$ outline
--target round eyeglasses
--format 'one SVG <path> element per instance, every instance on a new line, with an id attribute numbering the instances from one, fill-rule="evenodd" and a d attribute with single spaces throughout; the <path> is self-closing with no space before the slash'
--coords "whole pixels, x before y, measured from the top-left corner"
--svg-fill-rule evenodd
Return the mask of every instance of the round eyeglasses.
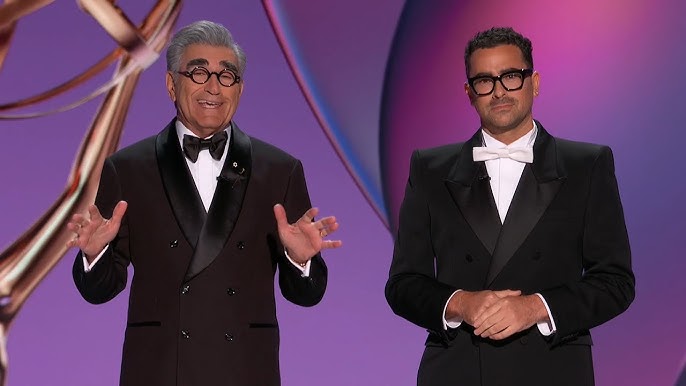
<path id="1" fill-rule="evenodd" d="M 229 87 L 233 86 L 235 84 L 240 82 L 241 77 L 237 75 L 231 70 L 223 70 L 219 72 L 211 72 L 207 69 L 203 67 L 196 67 L 189 71 L 178 71 L 178 73 L 187 77 L 197 84 L 204 84 L 209 81 L 209 80 L 212 75 L 216 75 L 219 82 L 222 86 Z"/>
<path id="2" fill-rule="evenodd" d="M 496 81 L 499 81 L 505 90 L 510 91 L 515 91 L 521 89 L 523 86 L 525 78 L 532 75 L 534 71 L 533 69 L 522 69 L 516 70 L 508 71 L 498 76 L 490 76 L 480 75 L 468 79 L 468 84 L 474 93 L 479 96 L 490 95 L 494 90 Z"/>

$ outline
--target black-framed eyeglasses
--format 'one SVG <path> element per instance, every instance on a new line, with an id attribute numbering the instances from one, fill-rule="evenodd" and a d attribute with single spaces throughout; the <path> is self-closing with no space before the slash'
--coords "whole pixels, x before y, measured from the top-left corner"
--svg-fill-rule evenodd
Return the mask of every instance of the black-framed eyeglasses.
<path id="1" fill-rule="evenodd" d="M 233 86 L 235 84 L 240 82 L 241 78 L 231 70 L 226 69 L 219 72 L 211 72 L 207 69 L 203 67 L 195 67 L 189 71 L 178 71 L 178 73 L 190 78 L 195 84 L 204 84 L 209 81 L 209 80 L 212 75 L 216 75 L 219 82 L 222 86 L 229 87 Z"/>
<path id="2" fill-rule="evenodd" d="M 522 69 L 518 70 L 508 71 L 498 76 L 490 76 L 480 75 L 468 79 L 468 84 L 474 93 L 479 96 L 489 95 L 495 90 L 495 82 L 499 81 L 505 90 L 510 91 L 515 91 L 521 89 L 523 86 L 525 78 L 532 75 L 534 71 L 533 69 Z"/>

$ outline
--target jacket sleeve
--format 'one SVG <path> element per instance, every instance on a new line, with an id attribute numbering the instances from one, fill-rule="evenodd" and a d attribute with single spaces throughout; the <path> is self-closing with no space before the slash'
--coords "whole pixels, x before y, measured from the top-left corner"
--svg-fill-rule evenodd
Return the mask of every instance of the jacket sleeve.
<path id="1" fill-rule="evenodd" d="M 128 245 L 129 240 L 128 233 L 128 223 L 126 213 L 123 218 L 121 226 L 117 235 L 98 262 L 93 267 L 90 272 L 85 272 L 83 265 L 83 256 L 81 252 L 77 254 L 72 271 L 74 282 L 78 290 L 86 301 L 95 304 L 103 303 L 112 299 L 125 288 L 127 280 L 127 267 L 130 261 Z M 111 160 L 107 158 L 104 163 L 95 203 L 104 218 L 110 218 L 115 206 L 122 198 L 121 188 L 116 170 Z"/>
<path id="2" fill-rule="evenodd" d="M 542 291 L 542 296 L 546 299 L 558 329 L 552 343 L 557 344 L 573 338 L 579 333 L 610 320 L 628 308 L 635 295 L 635 280 L 631 265 L 631 256 L 629 242 L 615 174 L 612 152 L 608 147 L 603 147 L 596 158 L 590 173 L 590 185 L 585 214 L 581 249 L 582 253 L 583 274 L 580 280 Z"/>

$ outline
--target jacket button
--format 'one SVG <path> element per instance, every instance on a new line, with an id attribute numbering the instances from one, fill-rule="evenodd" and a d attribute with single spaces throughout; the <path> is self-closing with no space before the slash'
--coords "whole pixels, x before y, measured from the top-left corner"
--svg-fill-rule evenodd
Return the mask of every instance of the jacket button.
<path id="1" fill-rule="evenodd" d="M 527 345 L 528 343 L 528 338 L 525 336 L 520 338 L 520 343 L 523 345 Z"/>
<path id="2" fill-rule="evenodd" d="M 541 252 L 540 251 L 536 251 L 533 256 L 532 259 L 538 261 L 536 260 L 540 260 L 541 256 Z"/>
<path id="3" fill-rule="evenodd" d="M 234 336 L 232 334 L 226 333 L 224 337 L 226 338 L 224 339 L 230 342 L 234 340 Z"/>
<path id="4" fill-rule="evenodd" d="M 232 296 L 236 295 L 237 291 L 236 290 L 232 288 L 228 288 L 227 290 L 227 294 L 230 296 Z"/>
<path id="5" fill-rule="evenodd" d="M 170 243 L 170 248 L 176 248 L 178 245 L 178 240 L 172 240 Z"/>
<path id="6" fill-rule="evenodd" d="M 473 258 L 470 254 L 467 254 L 465 257 L 466 261 L 470 263 L 473 262 L 474 259 Z"/>
<path id="7" fill-rule="evenodd" d="M 236 246 L 239 250 L 243 250 L 245 247 L 245 243 L 243 241 L 239 241 Z"/>
<path id="8" fill-rule="evenodd" d="M 181 330 L 181 336 L 185 339 L 189 339 L 190 337 L 189 332 L 185 330 Z"/>
<path id="9" fill-rule="evenodd" d="M 181 294 L 187 294 L 189 291 L 190 287 L 189 285 L 185 285 L 182 287 Z"/>

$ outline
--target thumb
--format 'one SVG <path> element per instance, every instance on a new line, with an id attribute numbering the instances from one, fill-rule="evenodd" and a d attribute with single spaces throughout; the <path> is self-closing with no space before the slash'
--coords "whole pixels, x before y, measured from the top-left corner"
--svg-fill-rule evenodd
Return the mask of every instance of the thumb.
<path id="1" fill-rule="evenodd" d="M 115 207 L 112 215 L 111 222 L 115 223 L 116 224 L 120 224 L 123 217 L 127 209 L 128 205 L 126 201 L 119 201 Z"/>
<path id="2" fill-rule="evenodd" d="M 286 212 L 284 207 L 280 204 L 276 204 L 273 208 L 276 221 L 277 221 L 277 225 L 279 228 L 284 227 L 289 225 L 288 222 Z"/>

